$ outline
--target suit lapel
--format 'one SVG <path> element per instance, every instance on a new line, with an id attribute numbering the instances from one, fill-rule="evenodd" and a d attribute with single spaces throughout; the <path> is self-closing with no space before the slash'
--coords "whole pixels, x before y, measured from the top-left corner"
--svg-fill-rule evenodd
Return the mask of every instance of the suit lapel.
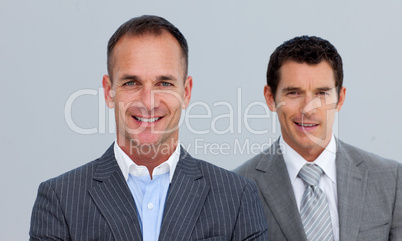
<path id="1" fill-rule="evenodd" d="M 270 149 L 267 155 L 263 155 L 259 163 L 256 167 L 257 171 L 263 172 L 255 177 L 255 181 L 259 187 L 265 201 L 270 208 L 276 220 L 287 240 L 294 241 L 306 240 L 304 231 L 294 195 L 293 190 L 282 154 L 277 152 L 280 151 L 279 142 L 277 141 Z M 273 155 L 272 153 L 277 153 Z"/>
<path id="2" fill-rule="evenodd" d="M 181 155 L 174 174 L 166 202 L 165 207 L 159 240 L 182 240 L 187 239 L 190 237 L 200 213 L 210 188 L 202 179 L 203 176 L 200 170 L 196 160 L 191 157 L 182 147 Z"/>
<path id="3" fill-rule="evenodd" d="M 98 209 L 102 214 L 109 226 L 114 236 L 115 240 L 142 240 L 142 236 L 135 206 L 131 193 L 115 159 L 112 145 L 99 160 L 96 171 L 93 179 L 99 183 L 89 190 L 89 193 Z"/>
<path id="4" fill-rule="evenodd" d="M 357 240 L 365 199 L 366 187 L 367 187 L 368 171 L 362 164 L 364 160 L 357 160 L 348 155 L 344 147 L 342 142 L 338 140 L 337 143 L 338 148 L 336 160 L 337 181 L 338 203 L 339 220 L 340 236 L 340 240 Z"/>

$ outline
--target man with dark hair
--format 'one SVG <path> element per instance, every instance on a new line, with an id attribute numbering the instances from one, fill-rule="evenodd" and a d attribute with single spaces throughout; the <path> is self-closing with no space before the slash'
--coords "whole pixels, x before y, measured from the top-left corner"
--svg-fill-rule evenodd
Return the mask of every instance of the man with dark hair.
<path id="1" fill-rule="evenodd" d="M 114 240 L 118 241 L 149 240 L 267 240 L 267 225 L 254 183 L 238 175 L 192 157 L 179 145 L 178 130 L 181 111 L 189 105 L 192 87 L 192 76 L 187 76 L 188 54 L 188 47 L 185 39 L 178 29 L 165 19 L 155 16 L 142 16 L 130 20 L 122 25 L 111 38 L 108 45 L 108 74 L 103 77 L 104 96 L 108 107 L 115 109 L 116 129 L 116 140 L 102 157 L 76 169 L 44 182 L 40 185 L 31 220 L 30 240 Z"/>
<path id="2" fill-rule="evenodd" d="M 336 112 L 340 110 L 344 102 L 346 90 L 342 85 L 343 79 L 342 59 L 333 45 L 326 40 L 317 37 L 301 36 L 285 42 L 275 50 L 270 59 L 267 72 L 267 84 L 264 89 L 265 98 L 270 110 L 277 113 L 281 128 L 281 137 L 269 148 L 239 167 L 236 172 L 255 181 L 257 185 L 269 228 L 269 239 L 294 241 L 309 240 L 349 240 L 402 240 L 402 164 L 383 158 L 348 145 L 334 137 L 332 130 Z"/>

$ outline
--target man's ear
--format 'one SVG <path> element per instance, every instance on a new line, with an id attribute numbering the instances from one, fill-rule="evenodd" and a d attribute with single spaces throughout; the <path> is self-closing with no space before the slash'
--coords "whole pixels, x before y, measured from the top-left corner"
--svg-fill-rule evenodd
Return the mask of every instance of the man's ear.
<path id="1" fill-rule="evenodd" d="M 105 101 L 107 105 L 110 109 L 114 108 L 114 94 L 115 94 L 113 89 L 112 88 L 112 83 L 108 75 L 104 75 L 103 78 L 102 82 L 104 93 L 104 95 Z"/>
<path id="2" fill-rule="evenodd" d="M 184 95 L 183 104 L 182 108 L 185 109 L 188 107 L 191 97 L 192 88 L 193 84 L 193 80 L 191 76 L 188 76 L 186 80 L 185 79 L 184 88 Z"/>
<path id="3" fill-rule="evenodd" d="M 272 112 L 276 112 L 276 107 L 275 103 L 274 96 L 271 90 L 271 87 L 267 85 L 265 85 L 264 90 L 264 96 L 267 104 L 269 108 Z"/>
<path id="4" fill-rule="evenodd" d="M 346 91 L 346 87 L 342 86 L 340 92 L 338 101 L 337 106 L 337 111 L 340 111 L 344 103 L 345 99 Z"/>

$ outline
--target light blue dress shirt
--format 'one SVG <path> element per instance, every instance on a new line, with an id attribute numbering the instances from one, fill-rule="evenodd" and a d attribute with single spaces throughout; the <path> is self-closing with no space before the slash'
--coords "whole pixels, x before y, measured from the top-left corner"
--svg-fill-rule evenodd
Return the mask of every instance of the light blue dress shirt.
<path id="1" fill-rule="evenodd" d="M 180 157 L 180 144 L 178 144 L 173 154 L 169 158 L 168 160 L 155 167 L 152 174 L 153 179 L 152 180 L 148 169 L 144 166 L 139 166 L 125 154 L 123 150 L 118 146 L 116 141 L 114 145 L 114 152 L 116 160 L 132 194 L 137 209 L 138 217 L 144 241 L 153 241 L 158 240 L 160 232 L 165 204 L 169 187 L 173 177 L 174 172 Z"/>
<path id="2" fill-rule="evenodd" d="M 144 241 L 156 241 L 159 237 L 163 214 L 167 194 L 169 187 L 169 172 L 164 174 L 153 176 L 152 181 L 149 175 L 145 176 L 135 176 L 129 173 L 128 181 L 127 183 L 134 198 L 139 218 Z"/>

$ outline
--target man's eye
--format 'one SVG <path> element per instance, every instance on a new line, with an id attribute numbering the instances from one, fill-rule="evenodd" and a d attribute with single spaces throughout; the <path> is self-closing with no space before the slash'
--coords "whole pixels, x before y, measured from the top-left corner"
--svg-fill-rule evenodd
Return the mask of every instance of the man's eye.
<path id="1" fill-rule="evenodd" d="M 129 81 L 125 83 L 124 84 L 124 85 L 128 86 L 132 86 L 136 83 L 133 81 Z"/>
<path id="2" fill-rule="evenodd" d="M 328 95 L 328 93 L 324 91 L 320 91 L 322 92 L 318 92 L 318 95 L 323 96 Z"/>
<path id="3" fill-rule="evenodd" d="M 287 93 L 287 95 L 294 96 L 299 94 L 299 93 L 295 91 L 291 91 Z"/>
<path id="4" fill-rule="evenodd" d="M 161 82 L 161 85 L 167 87 L 168 86 L 172 86 L 172 84 L 168 82 Z"/>

